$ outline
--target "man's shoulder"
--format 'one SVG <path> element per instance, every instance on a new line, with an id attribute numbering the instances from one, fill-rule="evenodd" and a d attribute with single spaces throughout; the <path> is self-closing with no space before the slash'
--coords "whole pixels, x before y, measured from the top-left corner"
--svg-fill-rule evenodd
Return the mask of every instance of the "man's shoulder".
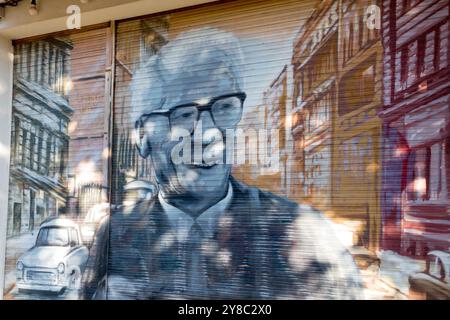
<path id="1" fill-rule="evenodd" d="M 161 210 L 160 206 L 156 197 L 151 199 L 148 199 L 137 201 L 133 204 L 117 206 L 115 210 L 111 212 L 111 217 L 112 223 L 120 223 L 118 222 L 127 223 L 133 223 L 137 222 L 142 221 L 143 218 L 151 217 L 150 212 L 158 212 L 157 208 Z"/>
<path id="2" fill-rule="evenodd" d="M 302 233 L 306 232 L 305 237 L 313 241 L 317 238 L 322 238 L 324 243 L 336 243 L 336 234 L 331 220 L 319 209 L 307 203 L 298 203 L 268 191 L 240 183 L 241 190 L 245 190 L 249 195 L 247 199 L 256 202 L 252 204 L 254 217 L 265 225 L 269 224 L 278 226 L 285 225 L 292 229 L 302 229 Z"/>
<path id="3" fill-rule="evenodd" d="M 296 218 L 299 215 L 316 215 L 323 219 L 324 216 L 319 209 L 305 203 L 298 203 L 287 198 L 259 188 L 254 186 L 250 186 L 237 180 L 233 179 L 233 187 L 235 190 L 235 194 L 238 193 L 237 197 L 242 197 L 253 204 L 253 206 L 257 206 L 257 211 L 261 214 L 289 214 Z"/>

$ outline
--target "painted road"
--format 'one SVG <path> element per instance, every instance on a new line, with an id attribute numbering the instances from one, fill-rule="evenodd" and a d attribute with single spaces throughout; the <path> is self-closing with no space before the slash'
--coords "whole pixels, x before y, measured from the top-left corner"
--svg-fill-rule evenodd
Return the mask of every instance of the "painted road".
<path id="1" fill-rule="evenodd" d="M 5 300 L 78 300 L 80 295 L 80 290 L 73 289 L 71 290 L 68 289 L 58 294 L 54 293 L 38 291 L 25 291 L 27 292 L 19 291 L 15 285 L 5 296 Z"/>

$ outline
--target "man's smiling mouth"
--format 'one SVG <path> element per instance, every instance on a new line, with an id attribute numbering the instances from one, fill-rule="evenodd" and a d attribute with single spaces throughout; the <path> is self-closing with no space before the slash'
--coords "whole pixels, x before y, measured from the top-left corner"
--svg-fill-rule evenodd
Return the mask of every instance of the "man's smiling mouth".
<path id="1" fill-rule="evenodd" d="M 220 163 L 217 161 L 215 161 L 210 163 L 200 162 L 196 162 L 188 164 L 185 165 L 190 169 L 210 169 L 216 166 L 216 165 Z"/>

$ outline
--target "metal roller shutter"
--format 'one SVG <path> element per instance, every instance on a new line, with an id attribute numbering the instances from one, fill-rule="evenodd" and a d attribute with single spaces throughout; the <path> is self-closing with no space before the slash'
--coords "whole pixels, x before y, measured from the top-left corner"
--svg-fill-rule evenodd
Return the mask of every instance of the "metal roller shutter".
<path id="1" fill-rule="evenodd" d="M 325 1 L 319 5 L 313 1 L 238 1 L 125 21 L 117 23 L 113 169 L 113 203 L 128 203 L 112 216 L 110 228 L 108 282 L 107 297 L 112 298 L 349 298 L 362 296 L 356 268 L 350 256 L 334 235 L 330 223 L 318 209 L 330 210 L 332 182 L 331 178 L 333 145 L 331 135 L 333 114 L 337 113 L 338 29 L 338 2 Z M 354 205 L 353 218 L 366 221 L 369 203 L 375 203 L 374 195 L 359 187 L 361 200 Z M 134 205 L 128 197 L 127 188 L 149 188 L 149 182 L 157 186 L 159 193 Z M 305 147 L 299 145 L 302 134 L 292 121 L 302 109 L 311 111 Z M 365 37 L 374 44 L 368 65 L 380 57 L 380 45 L 374 43 L 379 34 L 372 32 Z M 376 148 L 377 138 L 372 138 L 373 144 L 363 140 L 357 149 Z M 314 79 L 307 92 L 302 81 L 309 77 Z M 238 95 L 239 91 L 247 94 L 242 109 Z M 356 179 L 361 185 L 377 188 L 374 183 Z M 379 98 L 368 97 L 364 103 L 375 105 Z M 364 160 L 375 157 L 375 150 L 369 149 Z M 199 103 L 206 103 L 210 111 L 199 111 Z M 374 135 L 379 132 L 379 122 L 373 122 Z M 377 89 L 381 75 L 377 64 Z M 148 197 L 143 191 L 132 195 Z M 230 109 L 222 112 L 216 110 L 222 106 Z"/>
<path id="2" fill-rule="evenodd" d="M 114 107 L 113 202 L 123 202 L 123 184 L 150 181 L 160 190 L 158 196 L 128 211 L 131 226 L 122 227 L 129 218 L 122 212 L 112 224 L 110 245 L 111 298 L 118 297 L 152 298 L 362 298 L 361 281 L 365 282 L 365 297 L 376 297 L 382 290 L 371 282 L 370 270 L 380 269 L 399 289 L 398 293 L 384 293 L 384 297 L 401 298 L 408 294 L 408 270 L 420 271 L 424 264 L 405 258 L 405 271 L 393 271 L 391 265 L 401 255 L 424 259 L 431 250 L 448 251 L 448 114 L 448 56 L 448 0 L 432 3 L 417 1 L 279 1 L 235 1 L 121 22 L 117 26 L 115 103 Z M 175 108 L 181 104 L 206 103 L 208 99 L 239 91 L 247 93 L 239 123 L 233 123 L 233 113 L 228 111 L 228 123 L 213 111 L 202 112 L 192 106 Z M 214 144 L 226 164 L 232 164 L 231 185 L 234 193 L 223 209 L 216 200 L 227 201 L 228 172 L 225 166 L 209 166 L 206 158 L 217 155 L 209 149 Z M 136 231 L 134 218 L 148 227 L 123 243 L 119 237 Z M 210 229 L 194 230 L 203 217 L 208 217 Z M 122 262 L 132 259 L 139 265 L 132 273 Z M 203 247 L 184 248 L 199 236 Z M 195 166 L 173 165 L 175 159 Z M 356 271 L 355 262 L 363 270 L 364 278 Z M 352 260 L 341 243 L 351 250 Z M 430 82 L 435 89 L 427 95 Z M 196 137 L 205 148 L 196 146 Z M 429 106 L 419 109 L 421 101 Z M 140 152 L 129 145 L 138 144 Z M 131 133 L 137 119 L 137 130 Z M 429 23 L 422 19 L 430 15 Z"/>
<path id="3" fill-rule="evenodd" d="M 110 61 L 110 28 L 104 27 L 89 31 L 67 35 L 54 35 L 22 40 L 15 42 L 13 117 L 9 201 L 6 252 L 5 299 L 78 299 L 81 279 L 89 254 L 87 246 L 81 244 L 101 217 L 110 213 L 107 208 L 108 192 L 109 105 L 106 98 L 110 95 L 108 88 Z M 57 296 L 49 295 L 47 291 L 60 291 L 69 288 Z M 60 263 L 64 264 L 64 272 L 58 275 L 57 268 Z M 25 289 L 44 291 L 36 294 Z M 15 270 L 20 263 L 22 270 Z M 73 243 L 69 245 L 69 237 Z"/>
<path id="4" fill-rule="evenodd" d="M 15 41 L 13 114 L 5 293 L 7 299 L 50 298 L 46 293 L 19 292 L 18 288 L 60 291 L 57 299 L 390 299 L 446 297 L 422 285 L 422 276 L 445 287 L 444 267 L 449 260 L 449 148 L 449 1 L 391 0 L 235 0 L 118 21 L 84 31 Z M 58 256 L 59 249 L 78 250 L 77 259 L 68 261 L 67 255 Z M 48 252 L 44 247 L 63 247 Z"/>

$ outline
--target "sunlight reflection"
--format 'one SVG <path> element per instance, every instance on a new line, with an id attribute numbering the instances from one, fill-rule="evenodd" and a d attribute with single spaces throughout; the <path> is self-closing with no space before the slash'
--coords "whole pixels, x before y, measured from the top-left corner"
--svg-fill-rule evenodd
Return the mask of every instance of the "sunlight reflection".
<path id="1" fill-rule="evenodd" d="M 101 172 L 97 170 L 95 163 L 91 160 L 87 161 L 81 161 L 79 165 L 76 168 L 77 181 L 76 181 L 78 186 L 79 186 L 96 181 L 102 181 L 103 177 Z"/>
<path id="2" fill-rule="evenodd" d="M 419 193 L 421 194 L 426 192 L 427 188 L 427 182 L 425 178 L 421 177 L 420 178 L 416 178 L 413 183 L 414 187 L 414 191 Z"/>
<path id="3" fill-rule="evenodd" d="M 111 155 L 110 149 L 107 147 L 105 147 L 102 152 L 102 158 L 104 159 L 108 159 Z"/>
<path id="4" fill-rule="evenodd" d="M 366 168 L 367 172 L 376 172 L 378 170 L 379 166 L 377 163 L 374 162 L 368 165 L 367 166 Z"/>
<path id="5" fill-rule="evenodd" d="M 218 258 L 216 258 L 219 265 L 223 266 L 225 268 L 229 267 L 229 266 L 231 262 L 231 256 L 232 258 L 231 252 L 227 249 L 223 249 L 219 251 L 218 250 L 217 257 Z"/>
<path id="6" fill-rule="evenodd" d="M 285 125 L 287 128 L 291 127 L 293 118 L 292 114 L 288 114 L 290 115 L 287 115 L 285 121 Z"/>
<path id="7" fill-rule="evenodd" d="M 2 158 L 6 160 L 9 160 L 10 158 L 10 148 L 6 146 L 2 143 L 0 143 L 0 158 Z"/>
<path id="8" fill-rule="evenodd" d="M 397 157 L 402 157 L 406 155 L 407 153 L 408 155 L 408 149 L 405 147 L 397 147 L 394 152 L 394 156 Z"/>
<path id="9" fill-rule="evenodd" d="M 64 91 L 66 94 L 70 92 L 73 88 L 73 82 L 71 80 L 67 79 L 64 82 Z"/>
<path id="10" fill-rule="evenodd" d="M 155 246 L 157 252 L 163 252 L 169 249 L 175 242 L 176 238 L 174 233 L 170 232 L 167 232 L 163 234 L 158 242 Z"/>
<path id="11" fill-rule="evenodd" d="M 68 134 L 70 135 L 74 134 L 77 128 L 78 124 L 78 122 L 76 121 L 71 121 L 68 126 Z"/>

